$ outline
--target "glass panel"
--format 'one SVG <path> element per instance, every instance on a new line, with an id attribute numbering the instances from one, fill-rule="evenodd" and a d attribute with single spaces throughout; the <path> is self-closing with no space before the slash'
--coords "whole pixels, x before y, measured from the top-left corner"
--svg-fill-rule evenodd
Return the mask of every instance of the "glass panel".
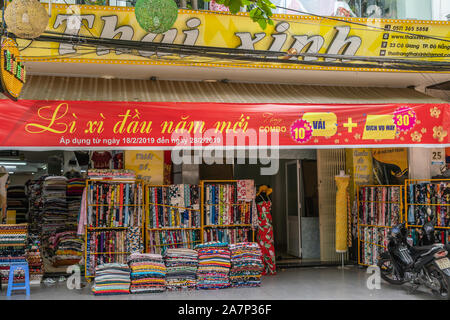
<path id="1" fill-rule="evenodd" d="M 287 165 L 287 183 L 288 211 L 288 215 L 291 216 L 298 216 L 298 200 L 297 171 L 297 167 L 296 163 L 292 163 Z"/>

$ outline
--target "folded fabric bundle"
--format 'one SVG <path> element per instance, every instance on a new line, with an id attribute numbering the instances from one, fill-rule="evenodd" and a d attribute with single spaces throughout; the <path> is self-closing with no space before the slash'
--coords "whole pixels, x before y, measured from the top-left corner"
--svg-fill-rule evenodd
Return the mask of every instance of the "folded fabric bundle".
<path id="1" fill-rule="evenodd" d="M 79 263 L 82 257 L 84 249 L 84 242 L 81 237 L 77 235 L 76 231 L 66 231 L 57 233 L 49 238 L 48 248 L 51 253 L 53 257 L 53 265 L 56 266 L 71 265 Z"/>
<path id="2" fill-rule="evenodd" d="M 78 222 L 78 217 L 80 212 L 82 196 L 84 188 L 86 184 L 85 179 L 78 178 L 68 179 L 66 194 L 67 198 L 68 215 L 66 223 L 66 227 L 70 230 L 76 230 Z"/>
<path id="3" fill-rule="evenodd" d="M 42 223 L 42 233 L 48 235 L 56 232 L 65 229 L 65 225 L 68 215 L 68 211 L 66 198 L 67 178 L 63 176 L 50 176 L 45 178 L 43 185 L 42 198 L 43 196 Z"/>
<path id="4" fill-rule="evenodd" d="M 230 287 L 229 277 L 229 273 L 231 265 L 230 251 L 228 247 L 228 243 L 218 242 L 207 242 L 209 243 L 199 244 L 195 248 L 198 253 L 197 287 L 199 289 L 220 289 Z"/>
<path id="5" fill-rule="evenodd" d="M 10 264 L 16 262 L 26 262 L 25 257 L 25 248 L 28 235 L 27 228 L 28 224 L 5 224 L 0 226 L 0 273 L 2 283 L 8 283 Z M 24 278 L 24 270 L 17 270 L 14 275 L 15 282 L 23 282 Z"/>
<path id="6" fill-rule="evenodd" d="M 29 273 L 30 281 L 34 281 L 39 282 L 42 280 L 44 271 L 43 268 L 43 262 L 38 242 L 36 242 L 28 248 L 26 252 L 26 259 L 28 263 L 29 267 Z"/>
<path id="7" fill-rule="evenodd" d="M 128 262 L 131 269 L 131 285 L 130 289 L 131 293 L 143 293 L 162 292 L 166 290 L 166 268 L 162 256 L 159 254 L 145 254 L 134 252 L 128 258 Z"/>
<path id="8" fill-rule="evenodd" d="M 183 248 L 175 248 L 173 249 L 168 249 L 164 255 L 164 259 L 167 270 L 166 279 L 168 290 L 194 289 L 196 286 L 196 278 L 198 263 L 198 254 L 195 250 Z"/>
<path id="9" fill-rule="evenodd" d="M 130 290 L 130 269 L 127 264 L 111 263 L 106 263 L 108 264 L 103 264 L 96 267 L 95 272 L 94 284 L 92 290 L 95 295 L 110 295 L 129 294 Z"/>
<path id="10" fill-rule="evenodd" d="M 262 253 L 258 243 L 252 242 L 240 242 L 242 243 L 230 244 L 229 246 L 231 253 L 231 260 L 230 281 L 232 287 L 251 287 L 260 286 L 261 282 L 261 275 L 263 270 Z"/>

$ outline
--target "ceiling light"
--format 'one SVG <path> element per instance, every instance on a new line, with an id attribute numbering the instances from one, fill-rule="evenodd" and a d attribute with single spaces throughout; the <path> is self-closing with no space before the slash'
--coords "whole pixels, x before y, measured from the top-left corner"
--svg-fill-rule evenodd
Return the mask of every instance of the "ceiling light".
<path id="1" fill-rule="evenodd" d="M 14 172 L 7 172 L 10 174 L 14 174 Z"/>
<path id="2" fill-rule="evenodd" d="M 7 169 L 15 169 L 18 167 L 16 166 L 11 166 L 7 165 L 9 166 L 3 166 Z"/>
<path id="3" fill-rule="evenodd" d="M 2 162 L 4 161 L 0 162 L 0 165 L 6 165 L 4 166 L 13 165 L 19 165 L 24 166 L 28 164 L 25 162 Z"/>
<path id="4" fill-rule="evenodd" d="M 207 79 L 203 80 L 203 82 L 217 82 L 217 80 L 215 79 Z"/>

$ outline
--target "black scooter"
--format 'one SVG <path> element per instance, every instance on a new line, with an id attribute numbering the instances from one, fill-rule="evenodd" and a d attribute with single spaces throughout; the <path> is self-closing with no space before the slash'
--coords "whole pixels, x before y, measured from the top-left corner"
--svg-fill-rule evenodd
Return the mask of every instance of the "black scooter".
<path id="1" fill-rule="evenodd" d="M 391 229 L 386 252 L 382 253 L 378 260 L 378 266 L 380 269 L 382 279 L 391 284 L 400 285 L 408 282 L 413 285 L 411 292 L 414 292 L 421 284 L 431 289 L 433 293 L 444 299 L 450 300 L 450 260 L 447 256 L 448 252 L 443 244 L 433 244 L 422 246 L 410 246 L 407 241 L 407 230 L 404 222 Z"/>

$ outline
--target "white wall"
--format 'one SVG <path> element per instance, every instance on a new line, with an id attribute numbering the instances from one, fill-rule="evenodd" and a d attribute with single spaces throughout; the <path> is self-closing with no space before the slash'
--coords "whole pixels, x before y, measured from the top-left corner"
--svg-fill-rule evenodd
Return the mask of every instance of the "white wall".
<path id="1" fill-rule="evenodd" d="M 415 147 L 408 149 L 409 155 L 408 153 L 409 163 L 409 179 L 431 179 L 431 148 L 425 148 Z"/>

